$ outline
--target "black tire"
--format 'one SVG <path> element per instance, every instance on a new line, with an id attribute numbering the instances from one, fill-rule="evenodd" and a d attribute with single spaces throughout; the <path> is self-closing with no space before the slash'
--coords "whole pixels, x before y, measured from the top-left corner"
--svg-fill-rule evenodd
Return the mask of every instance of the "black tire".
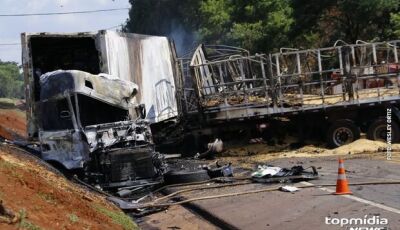
<path id="1" fill-rule="evenodd" d="M 369 125 L 367 133 L 367 138 L 371 140 L 378 140 L 382 141 L 387 142 L 387 131 L 388 133 L 387 126 L 387 120 L 384 118 L 378 118 Z M 392 137 L 391 139 L 392 143 L 398 143 L 400 140 L 400 130 L 399 126 L 396 122 L 392 120 L 391 125 L 391 131 Z"/>
<path id="2" fill-rule="evenodd" d="M 164 182 L 167 184 L 173 184 L 186 183 L 204 181 L 209 180 L 210 178 L 208 174 L 207 170 L 187 171 L 183 170 L 177 171 L 172 170 L 164 174 Z"/>
<path id="3" fill-rule="evenodd" d="M 330 126 L 327 132 L 327 142 L 329 146 L 329 147 L 334 148 L 350 143 L 360 138 L 360 129 L 350 120 L 337 120 Z"/>

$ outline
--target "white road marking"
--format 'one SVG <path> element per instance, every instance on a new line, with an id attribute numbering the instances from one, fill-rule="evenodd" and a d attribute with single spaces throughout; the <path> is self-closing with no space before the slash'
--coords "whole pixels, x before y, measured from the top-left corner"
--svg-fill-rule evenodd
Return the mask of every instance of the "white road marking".
<path id="1" fill-rule="evenodd" d="M 390 207 L 382 204 L 377 203 L 372 201 L 357 197 L 353 195 L 337 195 L 335 196 L 339 196 L 354 200 L 359 202 L 383 209 L 384 210 L 392 212 L 398 214 L 400 214 L 400 210 L 395 208 Z M 328 188 L 322 187 L 315 187 L 317 188 L 324 191 L 331 193 L 334 193 L 335 191 Z M 307 182 L 301 182 L 302 184 L 307 185 L 314 185 L 314 184 Z"/>

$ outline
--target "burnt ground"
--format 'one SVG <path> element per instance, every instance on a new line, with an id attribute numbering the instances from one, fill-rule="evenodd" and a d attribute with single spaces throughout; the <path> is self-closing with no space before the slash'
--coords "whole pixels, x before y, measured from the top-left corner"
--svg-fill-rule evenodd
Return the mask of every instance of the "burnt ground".
<path id="1" fill-rule="evenodd" d="M 12 140 L 24 138 L 26 138 L 27 134 L 26 125 L 26 119 L 25 112 L 15 107 L 14 108 L 6 109 L 0 107 L 0 136 L 7 139 Z"/>

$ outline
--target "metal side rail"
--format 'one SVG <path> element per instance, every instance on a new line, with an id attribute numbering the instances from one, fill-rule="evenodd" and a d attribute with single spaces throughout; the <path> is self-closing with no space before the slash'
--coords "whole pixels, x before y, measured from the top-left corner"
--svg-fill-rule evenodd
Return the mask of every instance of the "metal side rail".
<path id="1" fill-rule="evenodd" d="M 367 43 L 361 42 L 317 49 L 301 50 L 282 50 L 278 53 L 251 55 L 247 52 L 239 48 L 226 50 L 220 47 L 213 47 L 201 45 L 195 50 L 190 63 L 190 71 L 185 71 L 182 82 L 190 78 L 194 86 L 192 91 L 197 95 L 197 100 L 188 101 L 186 97 L 183 101 L 191 108 L 195 102 L 203 111 L 216 115 L 210 115 L 210 119 L 228 119 L 257 116 L 260 112 L 264 115 L 277 115 L 288 112 L 299 112 L 316 109 L 324 109 L 337 106 L 358 105 L 370 103 L 381 103 L 400 99 L 400 86 L 399 82 L 400 76 L 399 50 L 400 40 L 395 41 Z M 241 112 L 227 112 L 225 111 L 239 111 Z"/>

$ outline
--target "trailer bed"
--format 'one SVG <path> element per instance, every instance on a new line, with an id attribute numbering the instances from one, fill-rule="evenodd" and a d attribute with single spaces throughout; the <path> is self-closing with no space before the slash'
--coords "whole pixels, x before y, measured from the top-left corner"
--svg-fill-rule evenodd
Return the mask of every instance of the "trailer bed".
<path id="1" fill-rule="evenodd" d="M 184 88 L 183 95 L 184 107 L 183 111 L 189 114 L 201 111 L 208 121 L 253 118 L 268 116 L 292 114 L 307 112 L 316 112 L 343 107 L 366 107 L 381 104 L 396 104 L 400 102 L 399 79 L 400 64 L 398 60 L 400 40 L 387 42 L 347 44 L 325 48 L 305 50 L 282 50 L 278 53 L 265 55 L 256 54 L 252 56 L 245 50 L 233 47 L 200 45 L 195 51 L 190 61 L 190 71 L 181 70 L 190 76 L 183 75 L 183 81 L 192 81 L 193 88 Z"/>

